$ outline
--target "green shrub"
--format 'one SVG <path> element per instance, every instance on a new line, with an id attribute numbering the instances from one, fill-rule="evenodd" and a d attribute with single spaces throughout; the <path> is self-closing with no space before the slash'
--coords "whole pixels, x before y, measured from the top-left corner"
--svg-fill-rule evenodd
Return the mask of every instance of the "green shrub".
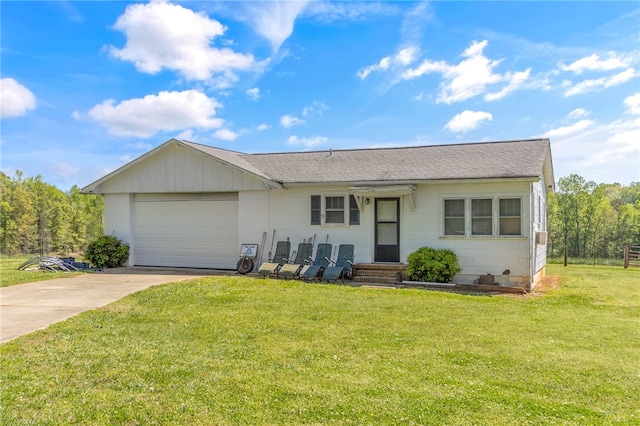
<path id="1" fill-rule="evenodd" d="M 450 282 L 455 274 L 461 271 L 456 254 L 452 250 L 444 249 L 435 249 L 427 247 L 422 247 L 408 256 L 408 264 L 407 273 L 410 279 L 415 281 L 445 283 Z"/>
<path id="2" fill-rule="evenodd" d="M 108 268 L 121 266 L 125 263 L 129 256 L 129 245 L 123 243 L 115 237 L 105 235 L 100 237 L 95 241 L 89 244 L 84 257 L 96 267 L 101 268 Z"/>

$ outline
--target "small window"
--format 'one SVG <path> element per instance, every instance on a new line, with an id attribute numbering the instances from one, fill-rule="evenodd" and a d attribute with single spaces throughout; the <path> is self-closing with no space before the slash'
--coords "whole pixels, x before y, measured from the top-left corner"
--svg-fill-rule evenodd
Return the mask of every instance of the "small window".
<path id="1" fill-rule="evenodd" d="M 352 225 L 359 225 L 359 215 L 360 211 L 359 210 L 354 196 L 350 194 L 349 209 L 349 224 Z"/>
<path id="2" fill-rule="evenodd" d="M 321 195 L 311 195 L 311 225 L 321 225 Z"/>
<path id="3" fill-rule="evenodd" d="M 465 236 L 465 199 L 455 199 L 453 200 L 444 200 L 444 234 L 446 235 Z"/>
<path id="4" fill-rule="evenodd" d="M 521 199 L 517 198 L 512 198 L 504 199 L 505 198 L 499 200 L 499 231 L 500 235 L 521 235 Z"/>
<path id="5" fill-rule="evenodd" d="M 472 235 L 492 235 L 493 233 L 492 213 L 493 199 L 471 199 L 471 231 Z"/>
<path id="6" fill-rule="evenodd" d="M 325 223 L 332 224 L 345 224 L 345 197 L 341 196 L 326 196 L 325 199 L 325 210 L 326 218 Z"/>

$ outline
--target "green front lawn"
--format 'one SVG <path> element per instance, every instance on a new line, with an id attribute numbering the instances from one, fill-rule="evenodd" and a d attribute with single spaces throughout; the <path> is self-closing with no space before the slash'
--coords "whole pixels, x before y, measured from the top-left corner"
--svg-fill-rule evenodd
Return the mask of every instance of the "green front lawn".
<path id="1" fill-rule="evenodd" d="M 550 265 L 547 273 L 561 276 L 561 288 L 542 295 L 514 296 L 465 295 L 435 291 L 374 289 L 239 277 L 217 277 L 155 287 L 0 346 L 2 365 L 2 424 L 217 424 L 428 424 L 467 425 L 488 424 L 640 424 L 640 270 L 606 267 Z"/>

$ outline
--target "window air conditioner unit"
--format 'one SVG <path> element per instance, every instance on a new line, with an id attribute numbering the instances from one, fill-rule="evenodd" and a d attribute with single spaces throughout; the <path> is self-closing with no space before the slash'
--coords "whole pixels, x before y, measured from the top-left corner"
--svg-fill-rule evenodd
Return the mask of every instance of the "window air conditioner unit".
<path id="1" fill-rule="evenodd" d="M 541 245 L 546 245 L 547 243 L 547 239 L 548 233 L 545 231 L 537 231 L 535 234 L 535 236 L 536 244 Z"/>

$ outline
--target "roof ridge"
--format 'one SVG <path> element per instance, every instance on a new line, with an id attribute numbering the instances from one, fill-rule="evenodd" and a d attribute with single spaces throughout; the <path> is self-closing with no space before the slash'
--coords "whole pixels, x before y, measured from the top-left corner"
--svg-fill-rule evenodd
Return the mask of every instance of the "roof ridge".
<path id="1" fill-rule="evenodd" d="M 216 149 L 227 152 L 242 155 L 246 154 L 245 152 L 228 149 L 215 146 L 211 145 L 207 145 L 202 143 L 195 142 L 182 139 L 175 139 L 181 142 L 193 145 L 195 145 L 211 149 Z"/>
<path id="2" fill-rule="evenodd" d="M 361 148 L 355 148 L 335 149 L 331 148 L 323 150 L 295 151 L 270 152 L 252 153 L 240 153 L 241 155 L 254 156 L 279 155 L 308 154 L 332 152 L 345 152 L 368 151 L 397 150 L 405 150 L 427 148 L 450 147 L 489 145 L 513 143 L 549 142 L 549 138 L 533 138 L 529 139 L 510 140 L 494 141 L 469 142 L 459 143 L 443 143 L 432 145 L 398 146 Z"/>

